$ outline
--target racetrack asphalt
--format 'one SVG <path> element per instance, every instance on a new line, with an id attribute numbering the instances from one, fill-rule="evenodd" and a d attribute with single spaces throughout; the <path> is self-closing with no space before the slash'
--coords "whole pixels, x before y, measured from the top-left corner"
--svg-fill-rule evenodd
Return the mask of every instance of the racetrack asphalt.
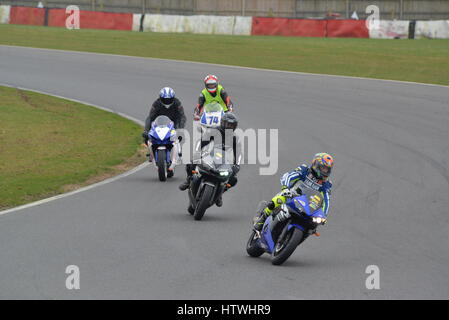
<path id="1" fill-rule="evenodd" d="M 164 183 L 158 182 L 156 170 L 150 166 L 113 182 L 57 200 L 0 216 L 0 299 L 374 299 L 449 299 L 449 87 L 342 77 L 270 71 L 175 61 L 0 46 L 0 83 L 38 90 L 106 107 L 143 120 L 162 86 L 173 86 L 190 119 L 206 74 L 215 73 L 233 98 L 242 128 L 279 128 L 279 167 L 276 175 L 260 176 L 258 165 L 242 165 L 237 186 L 225 194 L 223 208 L 210 207 L 202 221 L 196 222 L 187 212 L 187 193 L 179 191 L 177 187 L 184 177 L 184 167 L 179 167 L 173 179 Z M 328 224 L 320 229 L 321 237 L 311 237 L 299 247 L 286 263 L 279 267 L 272 266 L 267 255 L 257 259 L 246 256 L 245 245 L 258 201 L 270 199 L 279 189 L 279 178 L 283 173 L 309 161 L 316 152 L 328 152 L 334 155 L 333 188 Z M 80 268 L 81 290 L 66 290 L 67 265 L 76 265 Z M 380 272 L 380 290 L 368 290 L 365 286 L 368 265 L 378 265 Z"/>

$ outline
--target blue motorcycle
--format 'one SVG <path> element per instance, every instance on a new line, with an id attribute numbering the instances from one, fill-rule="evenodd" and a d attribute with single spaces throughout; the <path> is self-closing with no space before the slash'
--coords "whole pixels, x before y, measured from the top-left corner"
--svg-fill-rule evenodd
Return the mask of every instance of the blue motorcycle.
<path id="1" fill-rule="evenodd" d="M 318 225 L 323 224 L 326 220 L 323 210 L 323 197 L 320 192 L 312 190 L 305 190 L 291 198 L 287 199 L 286 203 L 278 207 L 274 211 L 266 220 L 261 232 L 252 230 L 246 249 L 248 254 L 253 257 L 258 257 L 265 253 L 271 254 L 271 260 L 273 265 L 280 265 L 288 259 L 294 251 L 309 235 L 313 234 L 318 235 L 317 230 Z"/>
<path id="2" fill-rule="evenodd" d="M 174 147 L 176 139 L 176 131 L 174 128 L 174 123 L 166 116 L 163 115 L 159 116 L 153 121 L 149 135 L 151 143 L 151 148 L 150 152 L 152 152 L 155 164 L 158 170 L 159 181 L 166 181 L 167 178 L 171 178 L 174 174 L 174 170 L 172 153 L 176 154 Z"/>

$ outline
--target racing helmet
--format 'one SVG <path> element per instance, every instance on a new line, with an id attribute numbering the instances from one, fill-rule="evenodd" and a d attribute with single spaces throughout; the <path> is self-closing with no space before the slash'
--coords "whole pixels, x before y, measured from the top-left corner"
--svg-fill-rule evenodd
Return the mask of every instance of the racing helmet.
<path id="1" fill-rule="evenodd" d="M 311 169 L 312 173 L 316 178 L 321 179 L 325 179 L 329 177 L 331 173 L 333 165 L 333 157 L 327 153 L 316 153 L 312 161 Z"/>
<path id="2" fill-rule="evenodd" d="M 218 78 L 214 75 L 213 75 L 210 74 L 205 77 L 204 82 L 206 90 L 210 93 L 214 93 L 217 91 L 218 85 Z"/>
<path id="3" fill-rule="evenodd" d="M 175 93 L 173 89 L 169 87 L 165 87 L 160 90 L 159 95 L 161 103 L 167 108 L 168 108 L 174 103 Z"/>
<path id="4" fill-rule="evenodd" d="M 220 124 L 220 129 L 224 130 L 228 129 L 232 129 L 233 131 L 237 128 L 238 124 L 238 120 L 236 116 L 231 112 L 227 112 L 222 116 Z"/>

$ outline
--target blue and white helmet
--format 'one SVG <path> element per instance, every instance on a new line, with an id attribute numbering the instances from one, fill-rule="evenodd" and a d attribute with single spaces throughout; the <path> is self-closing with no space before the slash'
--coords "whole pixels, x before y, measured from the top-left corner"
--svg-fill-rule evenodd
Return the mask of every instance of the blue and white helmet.
<path id="1" fill-rule="evenodd" d="M 175 93 L 173 89 L 169 87 L 165 87 L 161 89 L 159 95 L 161 103 L 167 108 L 168 108 L 173 104 L 175 96 Z"/>

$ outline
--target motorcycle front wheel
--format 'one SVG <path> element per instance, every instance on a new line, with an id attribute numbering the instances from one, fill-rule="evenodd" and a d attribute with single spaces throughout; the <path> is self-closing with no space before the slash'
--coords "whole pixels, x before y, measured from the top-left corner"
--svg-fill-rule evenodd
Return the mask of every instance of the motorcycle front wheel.
<path id="1" fill-rule="evenodd" d="M 278 239 L 272 254 L 272 261 L 271 259 L 273 265 L 280 265 L 286 261 L 291 255 L 297 247 L 301 242 L 303 238 L 303 233 L 300 229 L 296 228 L 291 228 L 282 239 Z"/>
<path id="2" fill-rule="evenodd" d="M 214 188 L 211 186 L 206 184 L 204 187 L 202 195 L 200 200 L 197 204 L 196 209 L 195 207 L 194 218 L 196 220 L 201 220 L 204 215 L 205 212 L 208 207 L 214 192 Z"/>
<path id="3" fill-rule="evenodd" d="M 157 164 L 159 180 L 162 181 L 166 181 L 166 150 L 157 150 Z"/>

